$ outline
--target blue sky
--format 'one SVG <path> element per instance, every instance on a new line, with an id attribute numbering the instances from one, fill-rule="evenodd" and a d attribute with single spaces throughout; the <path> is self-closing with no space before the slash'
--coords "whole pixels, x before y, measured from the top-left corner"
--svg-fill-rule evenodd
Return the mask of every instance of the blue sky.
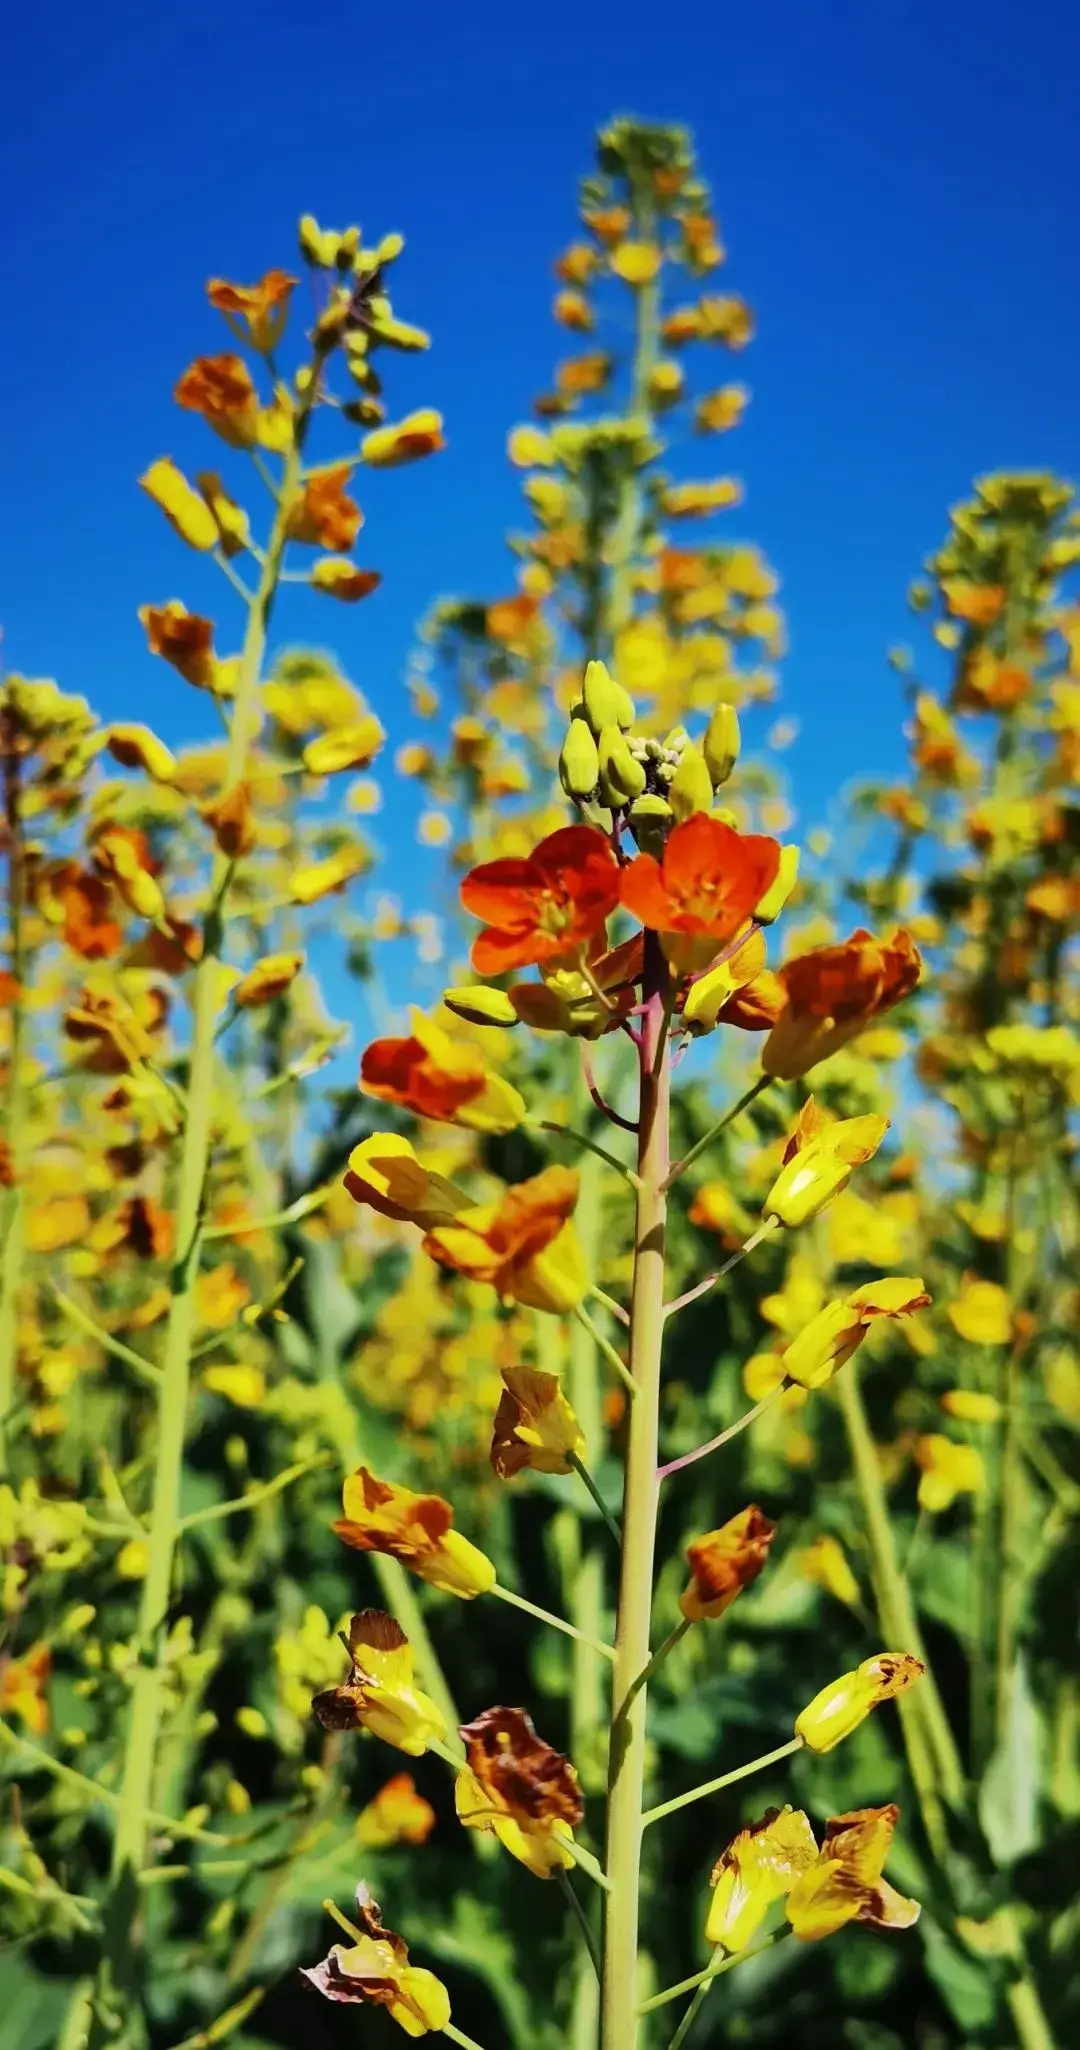
<path id="1" fill-rule="evenodd" d="M 384 588 L 360 609 L 283 607 L 280 637 L 330 639 L 392 727 L 405 718 L 401 679 L 413 623 L 437 593 L 489 593 L 509 584 L 501 537 L 518 504 L 504 439 L 548 377 L 560 337 L 548 319 L 552 256 L 573 227 L 575 189 L 597 124 L 624 109 L 693 126 L 731 255 L 723 280 L 755 306 L 760 335 L 733 367 L 755 393 L 748 422 L 723 448 L 749 493 L 727 531 L 760 541 L 781 572 L 791 638 L 783 705 L 803 726 L 789 761 L 802 815 L 820 815 L 836 786 L 857 771 L 899 766 L 901 700 L 883 653 L 907 632 L 904 588 L 975 473 L 1006 464 L 1080 470 L 1076 367 L 1080 354 L 1080 289 L 1074 255 L 1075 119 L 1080 18 L 1070 0 L 1047 0 L 1037 12 L 1015 0 L 751 1 L 656 7 L 639 0 L 513 8 L 468 0 L 401 0 L 397 7 L 165 4 L 149 9 L 59 2 L 48 10 L 18 9 L 7 29 L 5 113 L 10 172 L 3 340 L 6 488 L 0 608 L 8 664 L 89 694 L 107 716 L 147 717 L 174 740 L 207 708 L 145 653 L 136 605 L 172 595 L 207 603 L 204 575 L 134 485 L 139 471 L 164 452 L 191 468 L 217 459 L 199 422 L 172 412 L 170 386 L 192 354 L 226 345 L 201 290 L 213 271 L 243 280 L 292 257 L 297 214 L 406 231 L 397 310 L 433 330 L 432 355 L 402 365 L 391 386 L 394 409 L 430 401 L 445 413 L 450 449 L 428 465 L 371 480 L 361 559 L 383 569 Z"/>

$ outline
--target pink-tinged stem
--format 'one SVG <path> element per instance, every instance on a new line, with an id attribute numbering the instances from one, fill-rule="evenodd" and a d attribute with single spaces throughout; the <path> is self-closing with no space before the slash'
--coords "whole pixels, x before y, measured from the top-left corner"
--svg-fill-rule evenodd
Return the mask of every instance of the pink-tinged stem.
<path id="1" fill-rule="evenodd" d="M 584 1041 L 579 1042 L 583 1071 L 587 1088 L 594 1105 L 598 1109 L 614 1124 L 636 1136 L 639 1130 L 637 1121 L 626 1119 L 611 1106 L 602 1095 L 595 1081 L 591 1060 Z"/>
<path id="2" fill-rule="evenodd" d="M 712 1439 L 677 1459 L 659 1468 L 656 1477 L 659 1482 L 674 1473 L 690 1465 L 723 1446 L 749 1426 L 775 1401 L 783 1387 L 782 1383 L 732 1425 Z"/>

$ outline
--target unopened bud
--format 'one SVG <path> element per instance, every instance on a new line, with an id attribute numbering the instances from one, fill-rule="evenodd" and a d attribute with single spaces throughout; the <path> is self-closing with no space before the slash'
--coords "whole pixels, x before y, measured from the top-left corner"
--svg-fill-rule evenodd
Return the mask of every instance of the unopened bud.
<path id="1" fill-rule="evenodd" d="M 597 744 L 586 716 L 572 716 L 559 756 L 559 773 L 562 786 L 569 797 L 582 800 L 591 796 L 597 784 L 600 766 Z"/>
<path id="2" fill-rule="evenodd" d="M 304 214 L 299 225 L 299 244 L 302 257 L 309 264 L 316 267 L 328 267 L 334 260 L 339 239 L 330 231 L 321 230 L 314 215 Z"/>
<path id="3" fill-rule="evenodd" d="M 623 734 L 615 723 L 603 727 L 598 737 L 597 747 L 601 785 L 614 792 L 616 804 L 634 800 L 642 795 L 646 786 L 646 773 L 642 764 L 635 759 Z"/>
<path id="4" fill-rule="evenodd" d="M 738 715 L 734 706 L 725 703 L 717 706 L 710 719 L 703 741 L 703 753 L 714 790 L 729 780 L 739 756 L 741 741 Z"/>
<path id="5" fill-rule="evenodd" d="M 670 803 L 676 819 L 684 820 L 699 812 L 708 813 L 712 802 L 713 790 L 712 781 L 702 750 L 689 742 L 684 748 L 670 786 Z"/>
<path id="6" fill-rule="evenodd" d="M 784 907 L 793 889 L 798 876 L 800 849 L 795 843 L 781 847 L 777 876 L 773 883 L 755 908 L 754 917 L 759 924 L 767 925 L 775 921 Z"/>
<path id="7" fill-rule="evenodd" d="M 636 843 L 641 850 L 659 856 L 662 852 L 665 830 L 673 818 L 672 808 L 667 799 L 659 795 L 650 794 L 640 797 L 630 808 L 629 821 Z"/>
<path id="8" fill-rule="evenodd" d="M 613 680 L 603 662 L 592 659 L 587 665 L 583 685 L 583 705 L 590 727 L 598 741 L 604 728 L 611 727 L 627 731 L 633 726 L 635 714 L 633 701 L 623 687 Z"/>
<path id="9" fill-rule="evenodd" d="M 446 1008 L 465 1021 L 481 1026 L 509 1028 L 519 1024 L 518 1015 L 508 995 L 503 991 L 482 985 L 446 989 L 442 1001 Z"/>

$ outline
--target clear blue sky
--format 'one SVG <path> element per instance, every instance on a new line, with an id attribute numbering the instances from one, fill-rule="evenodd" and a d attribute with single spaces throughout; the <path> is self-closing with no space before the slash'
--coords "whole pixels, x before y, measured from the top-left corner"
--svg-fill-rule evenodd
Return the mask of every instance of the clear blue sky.
<path id="1" fill-rule="evenodd" d="M 1075 255 L 1076 128 L 1080 19 L 1073 0 L 891 0 L 593 1 L 513 7 L 469 0 L 403 0 L 391 7 L 261 0 L 260 5 L 57 5 L 15 10 L 5 31 L 3 119 L 8 160 L 3 366 L 5 478 L 0 600 L 8 663 L 88 693 L 108 716 L 147 716 L 173 739 L 208 709 L 144 652 L 136 605 L 175 594 L 201 604 L 219 597 L 134 484 L 149 458 L 169 451 L 190 470 L 218 456 L 198 421 L 172 412 L 170 386 L 192 354 L 227 345 L 201 291 L 211 272 L 245 280 L 292 258 L 297 214 L 408 234 L 396 292 L 399 311 L 434 331 L 431 356 L 401 365 L 392 388 L 395 406 L 432 401 L 445 413 L 450 450 L 426 466 L 371 480 L 361 559 L 384 570 L 384 589 L 359 609 L 283 607 L 281 638 L 330 638 L 391 723 L 413 622 L 438 592 L 489 592 L 508 582 L 500 538 L 518 502 L 504 438 L 548 376 L 558 337 L 548 318 L 551 256 L 573 226 L 575 189 L 596 125 L 621 109 L 692 125 L 731 253 L 725 279 L 756 307 L 760 337 L 736 366 L 755 392 L 748 423 L 723 449 L 749 490 L 729 530 L 760 541 L 781 570 L 792 639 L 783 699 L 804 730 L 790 763 L 804 816 L 854 771 L 898 764 L 900 702 L 883 650 L 906 633 L 904 587 L 974 473 L 1005 464 L 1080 470 L 1080 292 Z"/>

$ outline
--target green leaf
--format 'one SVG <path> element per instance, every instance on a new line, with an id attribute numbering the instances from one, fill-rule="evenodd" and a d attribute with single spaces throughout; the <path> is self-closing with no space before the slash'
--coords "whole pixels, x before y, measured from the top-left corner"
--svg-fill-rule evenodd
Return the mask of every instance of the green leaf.
<path id="1" fill-rule="evenodd" d="M 1009 1692 L 1007 1730 L 991 1756 L 979 1791 L 979 1818 L 996 1865 L 1009 1866 L 1036 1846 L 1039 1840 L 1039 1794 L 1046 1750 L 1044 1726 L 1029 1684 L 1025 1659 L 1018 1653 L 1014 1666 Z"/>
<path id="2" fill-rule="evenodd" d="M 921 1923 L 927 1972 L 954 2018 L 965 2031 L 977 2032 L 989 2027 L 998 2015 L 998 1999 L 994 1979 L 984 1966 L 951 1943 L 939 1926 L 929 1919 L 924 1911 Z"/>

